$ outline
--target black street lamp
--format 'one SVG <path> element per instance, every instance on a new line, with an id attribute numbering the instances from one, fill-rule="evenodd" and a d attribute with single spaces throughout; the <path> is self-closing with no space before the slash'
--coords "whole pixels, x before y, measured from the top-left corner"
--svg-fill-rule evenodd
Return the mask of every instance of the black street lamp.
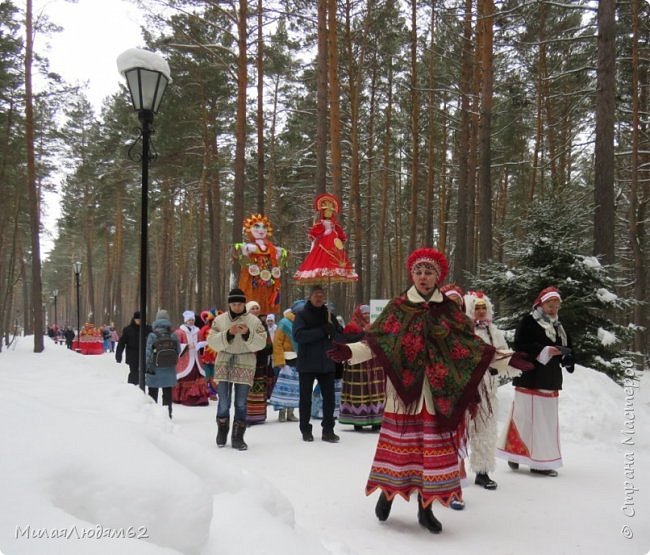
<path id="1" fill-rule="evenodd" d="M 148 233 L 148 171 L 150 162 L 153 157 L 150 152 L 151 125 L 154 115 L 158 110 L 164 91 L 171 80 L 169 67 L 166 61 L 154 53 L 139 49 L 128 49 L 117 58 L 118 71 L 126 78 L 133 106 L 141 123 L 142 154 L 134 157 L 135 161 L 142 161 L 141 216 L 140 267 L 140 314 L 141 318 L 139 330 L 139 386 L 144 392 L 145 386 L 145 333 L 147 318 L 146 304 L 147 298 L 147 263 Z"/>
<path id="2" fill-rule="evenodd" d="M 56 330 L 58 334 L 58 327 L 57 306 L 57 300 L 59 292 L 57 288 L 52 291 L 52 294 L 54 302 L 54 325 L 56 329 Z"/>
<path id="3" fill-rule="evenodd" d="M 80 348 L 79 340 L 80 336 L 80 275 L 82 263 L 79 261 L 73 262 L 73 270 L 75 275 L 76 281 L 76 288 L 77 310 L 77 350 L 81 349 Z"/>

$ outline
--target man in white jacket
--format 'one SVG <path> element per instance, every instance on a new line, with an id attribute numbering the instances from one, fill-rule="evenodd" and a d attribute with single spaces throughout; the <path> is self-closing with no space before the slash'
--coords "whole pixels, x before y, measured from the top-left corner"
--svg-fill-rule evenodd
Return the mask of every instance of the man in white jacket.
<path id="1" fill-rule="evenodd" d="M 236 288 L 230 291 L 228 298 L 229 310 L 214 319 L 207 341 L 208 345 L 217 352 L 215 363 L 215 378 L 218 382 L 217 392 L 218 396 L 217 419 L 218 430 L 216 441 L 218 447 L 225 447 L 230 425 L 230 411 L 232 390 L 234 384 L 234 406 L 235 410 L 231 443 L 233 448 L 245 451 L 248 447 L 244 440 L 244 433 L 246 428 L 247 400 L 249 390 L 253 383 L 256 366 L 256 352 L 266 347 L 267 333 L 260 319 L 246 311 L 246 297 L 241 289 Z"/>

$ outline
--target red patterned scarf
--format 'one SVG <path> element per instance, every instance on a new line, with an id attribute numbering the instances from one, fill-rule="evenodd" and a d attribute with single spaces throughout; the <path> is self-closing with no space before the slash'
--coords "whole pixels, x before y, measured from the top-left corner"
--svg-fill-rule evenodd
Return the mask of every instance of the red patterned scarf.
<path id="1" fill-rule="evenodd" d="M 404 294 L 389 303 L 371 327 L 366 338 L 369 345 L 394 386 L 399 397 L 409 410 L 419 401 L 423 387 L 430 387 L 439 424 L 443 431 L 454 431 L 458 426 L 468 406 L 478 400 L 477 388 L 493 357 L 494 347 L 488 345 L 474 334 L 473 324 L 455 304 L 444 296 L 442 302 L 413 302 Z"/>

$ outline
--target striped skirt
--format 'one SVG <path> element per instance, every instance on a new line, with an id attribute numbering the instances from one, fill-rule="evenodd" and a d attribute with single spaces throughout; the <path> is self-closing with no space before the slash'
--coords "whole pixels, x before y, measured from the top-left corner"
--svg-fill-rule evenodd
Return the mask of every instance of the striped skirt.
<path id="1" fill-rule="evenodd" d="M 286 365 L 281 368 L 279 373 L 270 398 L 270 401 L 275 411 L 285 408 L 298 408 L 300 395 L 299 390 L 299 376 L 298 372 L 294 366 Z"/>
<path id="2" fill-rule="evenodd" d="M 323 400 L 320 385 L 321 384 L 317 383 L 312 393 L 312 402 L 311 415 L 313 419 L 323 419 Z M 342 379 L 335 379 L 334 385 L 335 389 L 335 405 L 333 417 L 336 419 L 339 418 L 342 389 Z"/>
<path id="3" fill-rule="evenodd" d="M 383 367 L 373 366 L 372 361 L 351 366 L 346 365 L 344 370 L 343 377 L 339 420 L 341 424 L 346 424 L 359 426 L 376 425 L 381 424 L 384 410 L 385 392 L 385 383 Z"/>
<path id="4" fill-rule="evenodd" d="M 265 422 L 267 416 L 266 412 L 267 408 L 267 381 L 266 376 L 260 376 L 254 378 L 253 384 L 249 390 L 247 401 L 247 412 L 246 421 L 248 425 L 260 424 Z"/>
<path id="5" fill-rule="evenodd" d="M 390 501 L 397 495 L 408 501 L 412 493 L 416 492 L 421 495 L 425 507 L 431 504 L 435 499 L 447 507 L 453 499 L 462 500 L 462 492 L 460 482 L 459 458 L 457 450 L 458 438 L 439 431 L 436 417 L 431 415 L 424 406 L 419 414 L 401 414 L 390 412 L 384 412 L 383 422 L 375 455 L 366 487 L 366 496 L 378 489 L 382 490 Z"/>

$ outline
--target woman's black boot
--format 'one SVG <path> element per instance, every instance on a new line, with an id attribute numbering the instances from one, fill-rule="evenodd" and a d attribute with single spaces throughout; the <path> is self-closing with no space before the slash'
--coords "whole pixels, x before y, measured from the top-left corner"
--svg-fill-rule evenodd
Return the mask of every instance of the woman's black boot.
<path id="1" fill-rule="evenodd" d="M 388 500 L 383 491 L 381 493 L 375 508 L 375 513 L 377 517 L 381 522 L 386 521 L 389 516 L 391 510 L 392 502 Z"/>
<path id="2" fill-rule="evenodd" d="M 422 499 L 418 494 L 418 522 L 432 533 L 436 534 L 442 532 L 442 524 L 435 517 L 432 512 L 431 507 L 423 508 L 422 503 Z"/>

